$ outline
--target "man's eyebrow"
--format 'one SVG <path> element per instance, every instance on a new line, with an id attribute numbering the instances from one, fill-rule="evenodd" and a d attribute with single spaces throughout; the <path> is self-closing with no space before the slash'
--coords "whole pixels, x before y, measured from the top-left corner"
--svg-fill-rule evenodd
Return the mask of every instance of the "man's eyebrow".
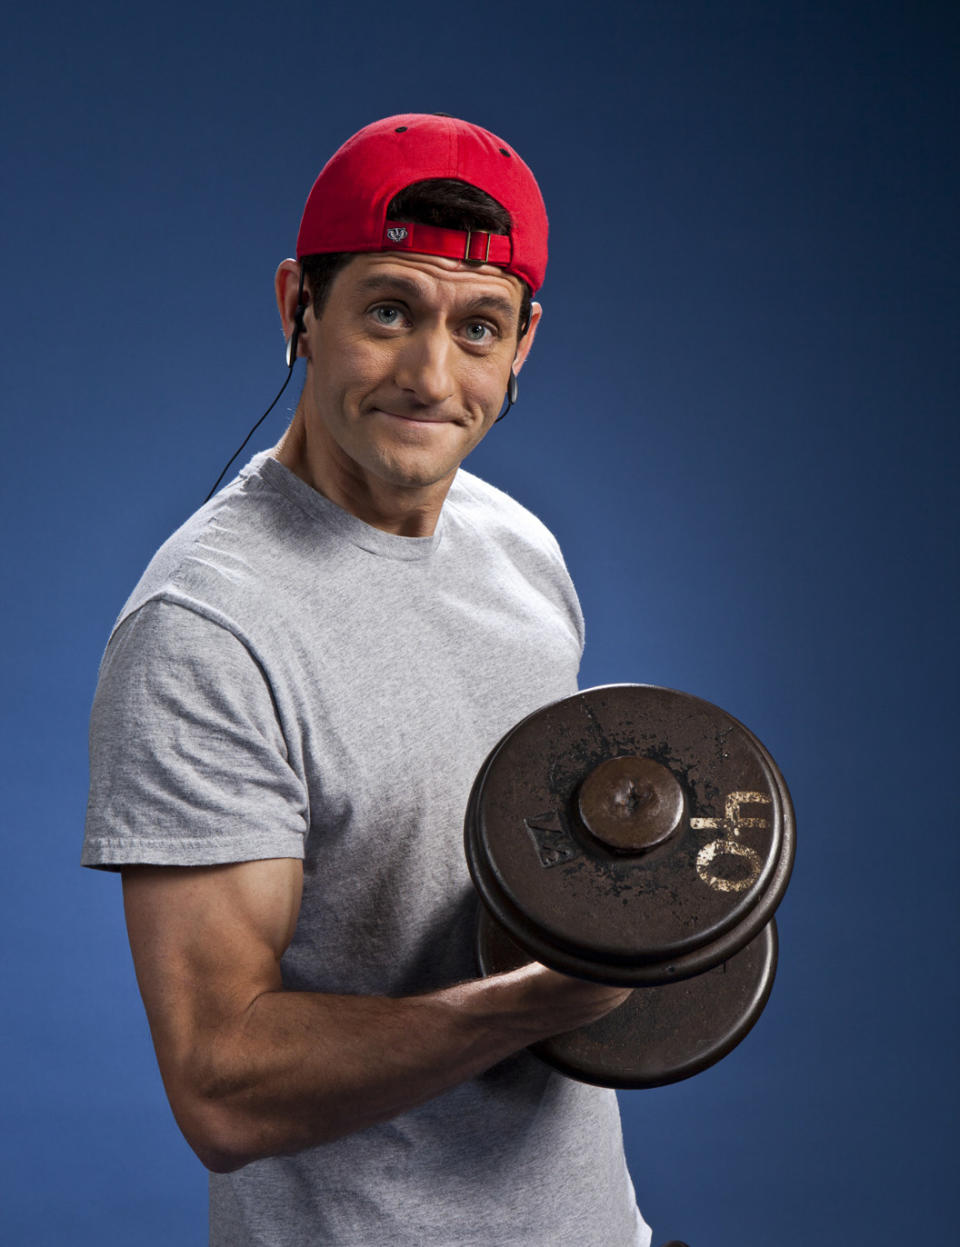
<path id="1" fill-rule="evenodd" d="M 408 277 L 383 274 L 371 274 L 358 283 L 358 289 L 363 292 L 405 294 L 415 298 L 424 298 L 425 290 L 420 284 Z"/>
<path id="2" fill-rule="evenodd" d="M 409 277 L 384 274 L 371 274 L 358 282 L 358 289 L 364 293 L 404 295 L 414 299 L 424 299 L 426 295 L 425 288 Z M 499 313 L 508 319 L 513 319 L 519 312 L 506 296 L 491 293 L 479 295 L 458 310 L 467 315 L 485 312 L 492 314 Z"/>
<path id="3" fill-rule="evenodd" d="M 498 312 L 509 320 L 517 316 L 519 311 L 510 300 L 502 295 L 480 295 L 469 302 L 463 310 L 467 314 L 486 312 L 493 314 Z"/>

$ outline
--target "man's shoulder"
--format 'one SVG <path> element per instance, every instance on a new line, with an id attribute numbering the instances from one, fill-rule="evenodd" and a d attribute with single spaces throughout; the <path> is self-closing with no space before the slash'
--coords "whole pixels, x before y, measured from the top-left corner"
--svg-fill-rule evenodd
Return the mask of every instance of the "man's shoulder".
<path id="1" fill-rule="evenodd" d="M 149 601 L 166 600 L 228 625 L 236 617 L 257 612 L 257 603 L 264 593 L 271 593 L 286 576 L 286 563 L 298 547 L 290 538 L 298 518 L 280 494 L 265 486 L 259 463 L 265 456 L 258 456 L 222 492 L 199 508 L 165 540 L 148 563 L 118 617 L 115 627 Z"/>
<path id="2" fill-rule="evenodd" d="M 471 526 L 485 528 L 494 535 L 508 539 L 512 537 L 559 553 L 559 547 L 553 534 L 540 518 L 506 492 L 461 468 L 458 472 L 449 495 L 451 505 Z"/>

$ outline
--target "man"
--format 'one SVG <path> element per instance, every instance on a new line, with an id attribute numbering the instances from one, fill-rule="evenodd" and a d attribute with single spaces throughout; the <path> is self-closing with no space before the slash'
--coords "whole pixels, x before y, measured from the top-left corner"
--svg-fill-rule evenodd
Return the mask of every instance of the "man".
<path id="1" fill-rule="evenodd" d="M 305 206 L 296 255 L 277 269 L 277 301 L 291 352 L 306 357 L 306 383 L 288 431 L 162 546 L 122 612 L 104 658 L 91 724 L 91 790 L 84 864 L 122 870 L 129 940 L 165 1086 L 182 1133 L 211 1172 L 211 1243 L 234 1247 L 256 1244 L 524 1244 L 528 1247 L 647 1247 L 625 1165 L 614 1093 L 566 1080 L 523 1051 L 530 1043 L 597 1018 L 623 1001 L 627 991 L 569 979 L 539 965 L 478 981 L 473 956 L 474 899 L 464 861 L 460 829 L 472 778 L 498 737 L 538 706 L 574 691 L 583 638 L 580 611 L 555 540 L 528 511 L 459 468 L 514 395 L 542 311 L 531 297 L 544 279 L 547 221 L 537 184 L 517 153 L 489 132 L 453 118 L 405 114 L 362 129 L 323 168 Z"/>

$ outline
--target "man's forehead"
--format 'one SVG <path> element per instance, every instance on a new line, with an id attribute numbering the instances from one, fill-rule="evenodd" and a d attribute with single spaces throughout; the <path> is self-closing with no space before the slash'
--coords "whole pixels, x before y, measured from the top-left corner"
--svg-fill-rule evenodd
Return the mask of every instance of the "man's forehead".
<path id="1" fill-rule="evenodd" d="M 519 309 L 522 298 L 522 284 L 515 276 L 492 264 L 479 264 L 419 253 L 378 252 L 357 254 L 340 274 L 345 284 L 359 291 L 388 291 L 391 287 L 419 298 L 470 299 L 488 298 L 492 302 L 502 302 L 513 311 Z"/>

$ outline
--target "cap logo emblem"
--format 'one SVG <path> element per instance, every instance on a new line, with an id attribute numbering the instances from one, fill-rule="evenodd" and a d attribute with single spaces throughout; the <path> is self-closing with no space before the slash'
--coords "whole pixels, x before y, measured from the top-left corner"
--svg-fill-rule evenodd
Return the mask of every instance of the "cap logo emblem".
<path id="1" fill-rule="evenodd" d="M 390 241 L 399 243 L 408 237 L 408 228 L 401 226 L 391 227 L 386 230 L 386 236 Z"/>

